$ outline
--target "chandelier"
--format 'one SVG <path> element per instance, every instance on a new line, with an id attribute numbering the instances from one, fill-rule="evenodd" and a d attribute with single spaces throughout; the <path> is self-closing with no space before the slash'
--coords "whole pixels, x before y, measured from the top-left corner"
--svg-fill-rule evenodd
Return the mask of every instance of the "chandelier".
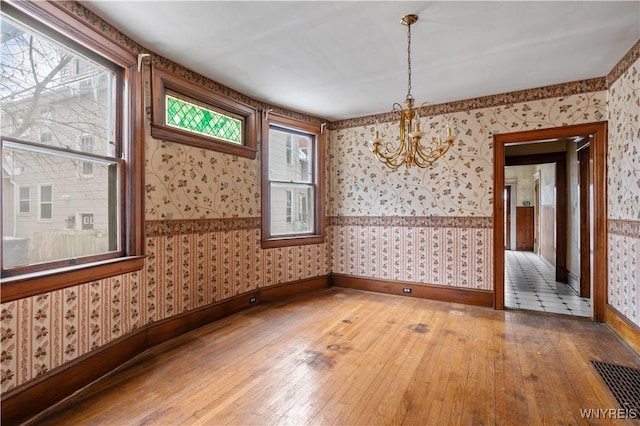
<path id="1" fill-rule="evenodd" d="M 399 142 L 397 146 L 392 142 L 386 142 L 380 136 L 377 126 L 375 132 L 375 139 L 368 141 L 372 152 L 380 162 L 395 170 L 404 164 L 409 168 L 414 165 L 420 168 L 427 168 L 446 153 L 451 146 L 454 139 L 450 126 L 446 126 L 446 136 L 438 135 L 432 138 L 430 144 L 425 144 L 422 140 L 427 134 L 420 129 L 420 118 L 419 111 L 430 103 L 426 102 L 417 108 L 413 106 L 415 101 L 411 93 L 411 27 L 418 19 L 417 15 L 411 14 L 403 17 L 400 22 L 407 27 L 407 36 L 408 46 L 407 50 L 408 66 L 408 88 L 405 102 L 406 110 L 398 103 L 394 103 L 391 113 L 399 115 Z"/>

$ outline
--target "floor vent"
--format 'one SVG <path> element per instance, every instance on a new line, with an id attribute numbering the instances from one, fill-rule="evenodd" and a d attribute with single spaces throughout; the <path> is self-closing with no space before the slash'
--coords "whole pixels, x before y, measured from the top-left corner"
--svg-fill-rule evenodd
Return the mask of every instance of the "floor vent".
<path id="1" fill-rule="evenodd" d="M 615 364 L 606 363 L 592 360 L 591 362 L 602 378 L 605 383 L 612 393 L 622 409 L 629 410 L 635 410 L 636 413 L 640 412 L 640 369 L 622 366 Z"/>

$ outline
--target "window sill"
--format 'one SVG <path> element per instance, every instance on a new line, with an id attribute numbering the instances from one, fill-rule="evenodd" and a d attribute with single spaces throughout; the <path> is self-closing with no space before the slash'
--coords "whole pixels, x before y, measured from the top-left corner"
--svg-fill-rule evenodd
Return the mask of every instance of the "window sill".
<path id="1" fill-rule="evenodd" d="M 320 244 L 324 243 L 325 239 L 325 235 L 307 235 L 303 236 L 296 236 L 294 237 L 290 236 L 266 239 L 261 241 L 261 246 L 263 249 L 284 247 L 305 245 Z"/>
<path id="2" fill-rule="evenodd" d="M 50 271 L 25 274 L 13 277 L 4 278 L 0 279 L 1 298 L 0 302 L 3 303 L 72 286 L 141 270 L 144 266 L 145 256 L 130 256 L 125 258 L 110 259 L 89 264 L 77 265 L 49 270 Z"/>
<path id="3" fill-rule="evenodd" d="M 221 141 L 210 138 L 202 137 L 189 132 L 162 125 L 151 124 L 151 136 L 156 139 L 188 145 L 204 149 L 212 150 L 251 159 L 256 159 L 257 150 L 248 146 Z"/>

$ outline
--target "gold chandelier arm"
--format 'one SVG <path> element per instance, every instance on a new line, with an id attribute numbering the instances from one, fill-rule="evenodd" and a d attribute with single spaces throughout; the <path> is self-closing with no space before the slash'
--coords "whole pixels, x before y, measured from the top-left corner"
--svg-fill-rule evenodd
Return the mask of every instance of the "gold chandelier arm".
<path id="1" fill-rule="evenodd" d="M 437 139 L 437 146 L 430 145 L 426 146 L 421 145 L 417 145 L 415 163 L 418 167 L 423 168 L 429 167 L 433 163 L 440 158 L 445 155 L 454 142 L 450 139 L 443 141 L 441 139 Z"/>
<path id="2" fill-rule="evenodd" d="M 378 161 L 384 164 L 394 170 L 398 169 L 403 163 L 404 165 L 404 160 L 402 156 L 397 155 L 394 157 L 386 157 L 380 153 L 378 151 L 377 153 L 373 153 L 375 154 Z"/>

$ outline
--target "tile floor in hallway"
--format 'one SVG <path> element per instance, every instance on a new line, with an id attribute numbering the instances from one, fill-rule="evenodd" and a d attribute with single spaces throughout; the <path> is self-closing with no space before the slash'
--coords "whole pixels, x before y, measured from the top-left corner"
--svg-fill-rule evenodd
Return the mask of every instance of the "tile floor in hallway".
<path id="1" fill-rule="evenodd" d="M 532 252 L 522 251 L 513 251 L 505 250 L 505 307 L 513 309 L 522 309 L 555 313 L 586 317 L 592 317 L 590 298 L 582 298 L 567 284 L 555 281 L 555 273 L 553 268 Z"/>

